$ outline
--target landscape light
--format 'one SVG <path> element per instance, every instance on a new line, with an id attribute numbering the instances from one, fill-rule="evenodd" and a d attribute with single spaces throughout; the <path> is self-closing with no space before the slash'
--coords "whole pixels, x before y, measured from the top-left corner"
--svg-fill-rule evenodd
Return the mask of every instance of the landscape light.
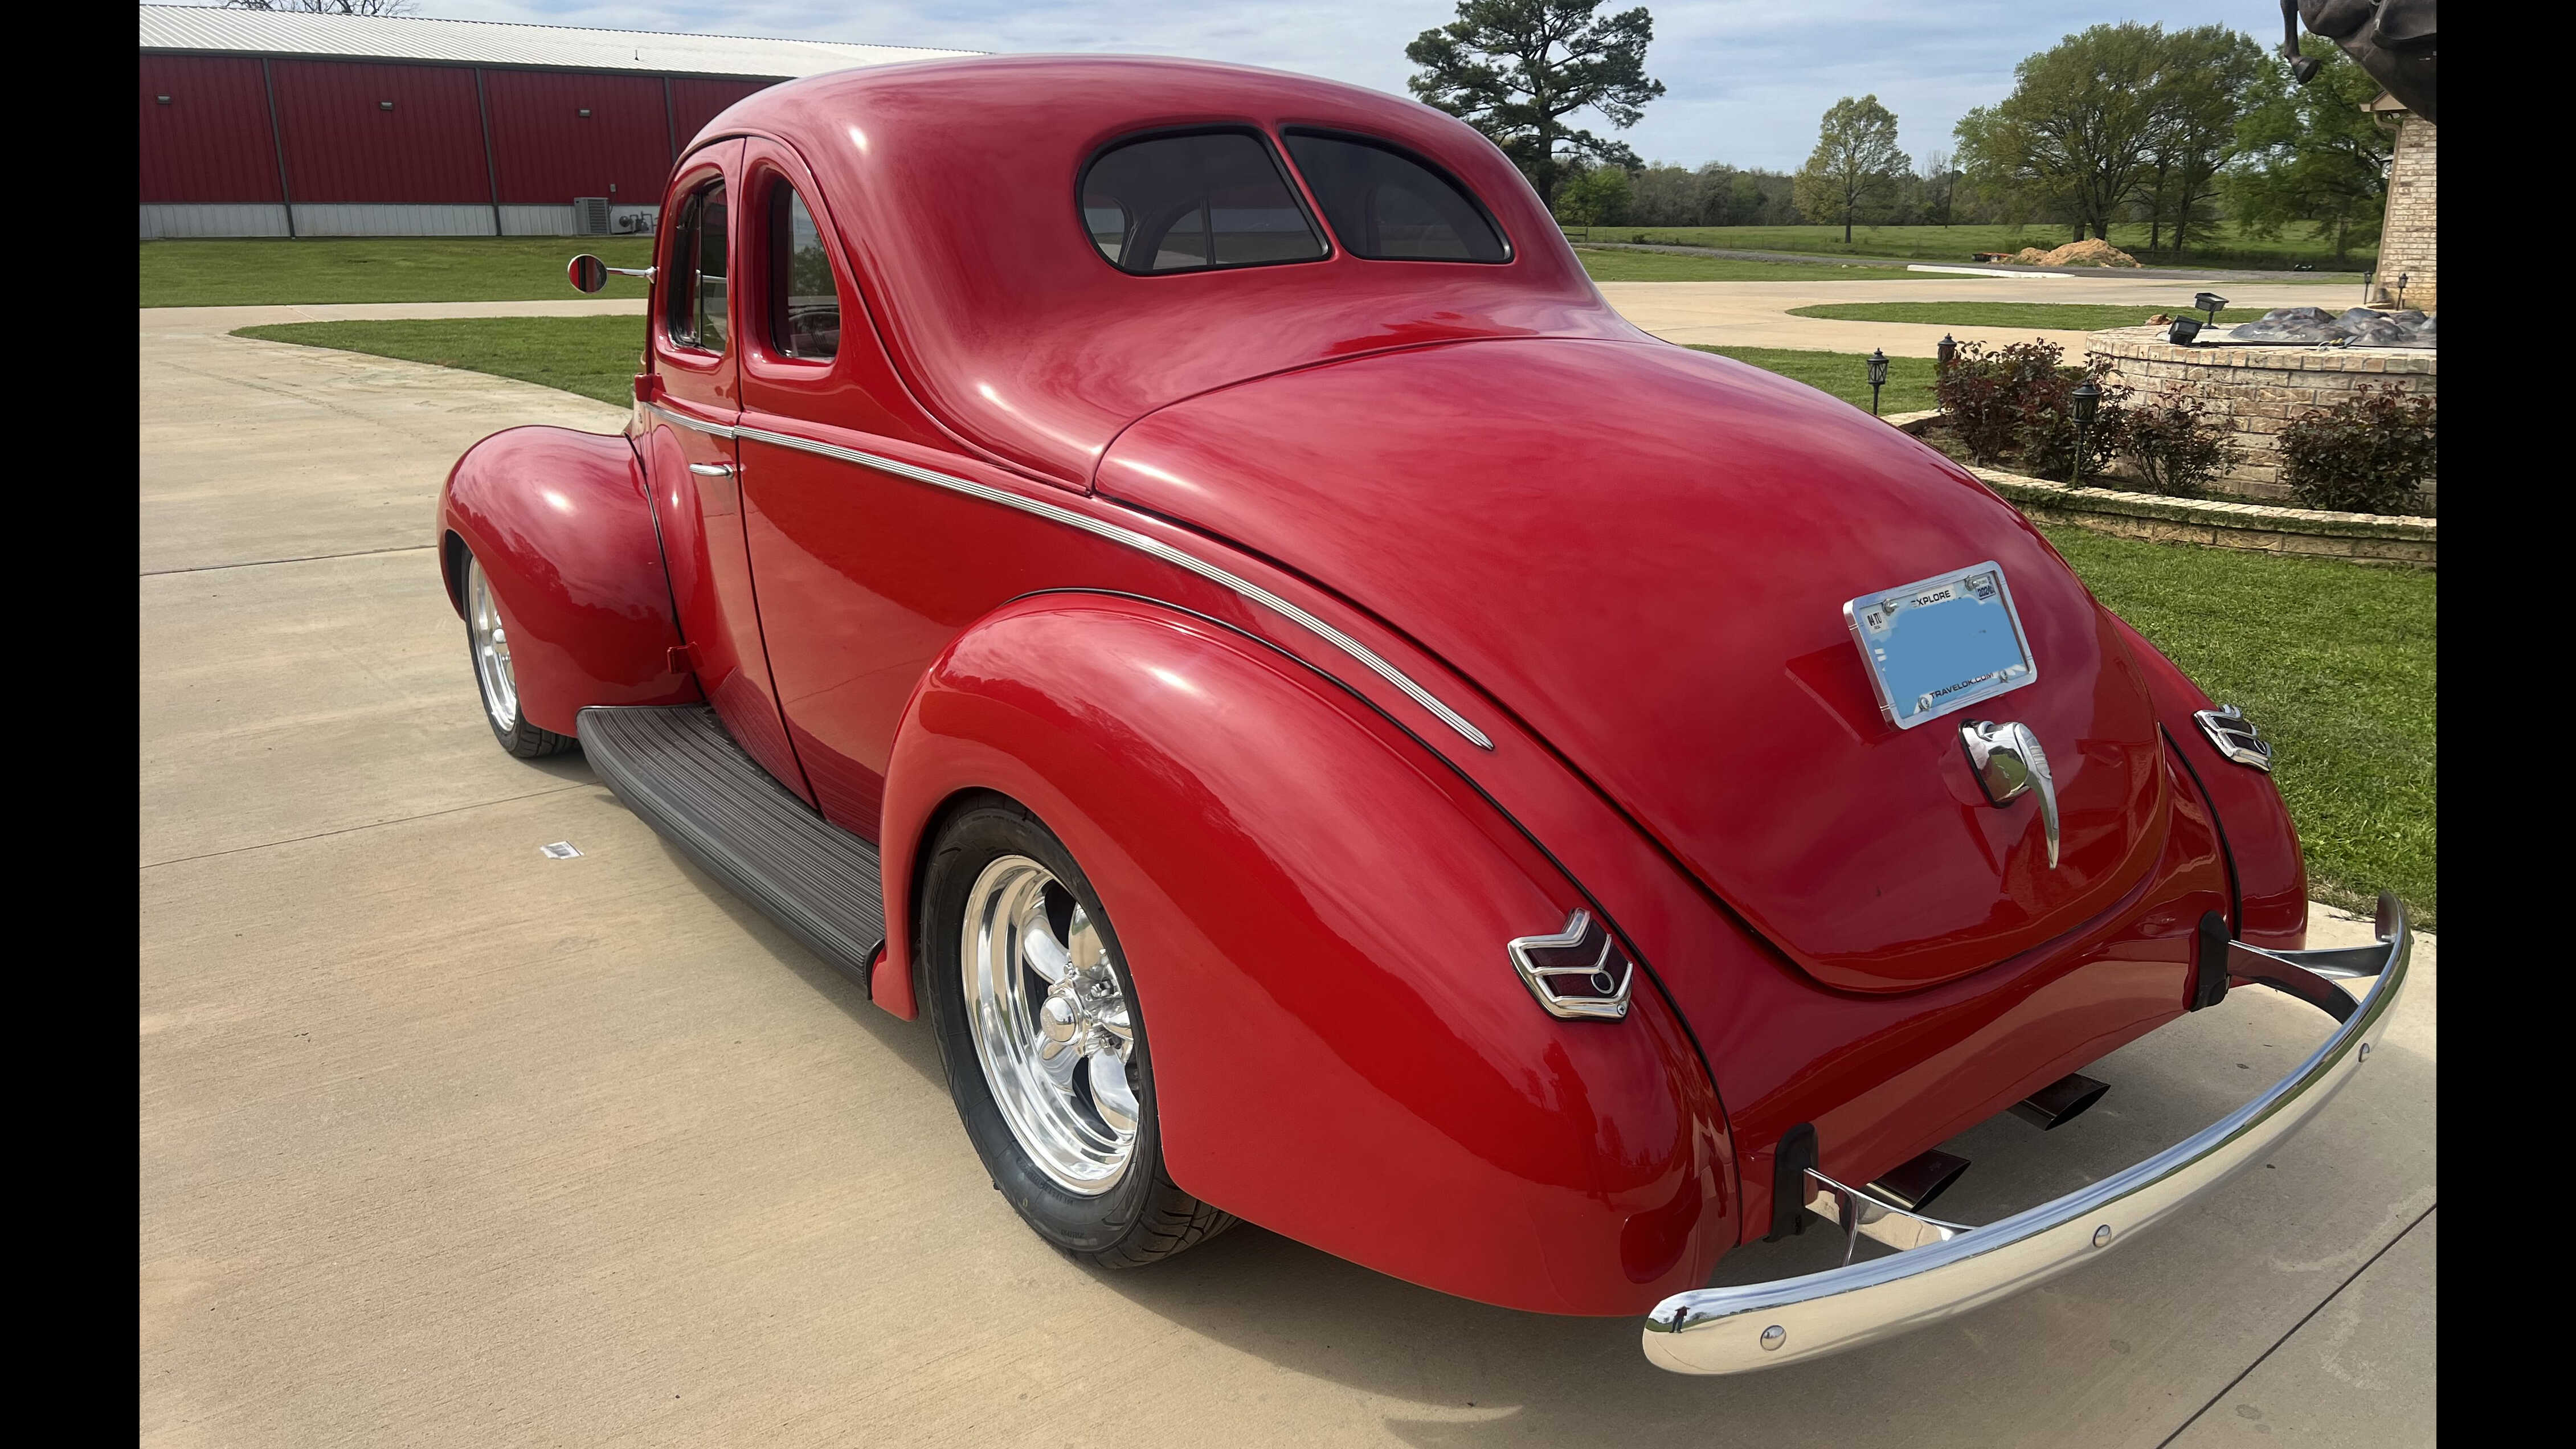
<path id="1" fill-rule="evenodd" d="M 2076 433 L 2076 451 L 2071 486 L 2080 488 L 2082 471 L 2086 454 L 2086 436 L 2097 414 L 2101 396 L 2101 389 L 2089 377 L 2072 390 L 2070 397 Z"/>
<path id="2" fill-rule="evenodd" d="M 1946 334 L 1937 345 L 1937 368 L 1944 370 L 1954 361 L 1958 345 L 1953 336 Z"/>
<path id="3" fill-rule="evenodd" d="M 2396 299 L 2397 306 L 2402 310 L 2404 293 L 2410 279 L 2410 274 L 2401 273 L 2397 280 Z"/>
<path id="4" fill-rule="evenodd" d="M 1872 392 L 1872 413 L 1874 417 L 1879 415 L 1879 392 L 1887 377 L 1889 362 L 1882 349 L 1874 349 L 1867 363 L 1867 373 Z"/>
<path id="5" fill-rule="evenodd" d="M 2216 312 L 2228 306 L 2228 299 L 2209 292 L 2201 292 L 2196 295 L 2193 305 L 2206 313 L 2208 324 L 2214 325 Z"/>
<path id="6" fill-rule="evenodd" d="M 2184 316 L 2172 318 L 2167 339 L 2174 345 L 2190 346 L 2203 325 L 2199 320 Z"/>

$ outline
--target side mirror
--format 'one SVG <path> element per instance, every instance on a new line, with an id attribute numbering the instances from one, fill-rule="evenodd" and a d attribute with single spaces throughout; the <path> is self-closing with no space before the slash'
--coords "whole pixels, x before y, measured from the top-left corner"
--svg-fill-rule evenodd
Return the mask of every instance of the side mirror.
<path id="1" fill-rule="evenodd" d="M 575 289 L 586 294 L 599 292 L 604 288 L 609 270 L 603 261 L 594 255 L 580 254 L 571 259 L 567 269 L 568 280 Z"/>

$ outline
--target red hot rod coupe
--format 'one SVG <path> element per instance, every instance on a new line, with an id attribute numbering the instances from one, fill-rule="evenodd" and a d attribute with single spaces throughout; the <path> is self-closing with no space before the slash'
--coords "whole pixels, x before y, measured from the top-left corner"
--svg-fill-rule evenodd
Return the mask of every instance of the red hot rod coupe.
<path id="1" fill-rule="evenodd" d="M 902 1017 L 928 1016 L 965 1129 L 1003 1195 L 1047 1241 L 1108 1265 L 1164 1258 L 1242 1218 L 1419 1285 L 1523 1310 L 1639 1317 L 1651 1361 L 1682 1372 L 1742 1372 L 1838 1351 L 1979 1305 L 2083 1262 L 2263 1155 L 2359 1068 L 2405 977 L 2409 933 L 2392 899 L 2375 948 L 2306 952 L 2302 860 L 2260 737 L 2104 608 L 2016 511 L 1936 451 L 1804 385 L 1645 335 L 1610 310 L 1515 167 L 1466 124 L 1408 100 L 1273 72 L 1163 59 L 1017 58 L 936 62 L 811 77 L 744 99 L 692 140 L 667 183 L 631 423 L 621 436 L 518 427 L 476 444 L 441 493 L 439 550 L 495 735 L 523 757 L 579 747 L 636 813 Z M 2102 1091 L 2077 1070 L 2165 1022 L 2258 981 L 2318 1004 L 2338 1027 L 2303 1067 L 2201 1134 L 2075 1194 L 1975 1228 L 1924 1211 L 1962 1165 L 1935 1145 L 2006 1108 L 2053 1124 Z M 1731 1247 L 1812 1227 L 1844 1236 L 1845 1267 L 1751 1287 L 1705 1287 Z"/>

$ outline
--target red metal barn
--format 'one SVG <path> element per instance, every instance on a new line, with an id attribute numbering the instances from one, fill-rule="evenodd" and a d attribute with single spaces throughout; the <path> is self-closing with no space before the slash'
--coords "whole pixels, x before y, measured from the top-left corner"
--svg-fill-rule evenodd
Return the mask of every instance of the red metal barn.
<path id="1" fill-rule="evenodd" d="M 680 148 L 722 108 L 781 79 L 963 53 L 895 47 L 423 19 L 307 15 L 146 5 L 140 7 L 139 195 L 140 236 L 575 235 L 648 231 L 655 225 L 660 187 Z"/>

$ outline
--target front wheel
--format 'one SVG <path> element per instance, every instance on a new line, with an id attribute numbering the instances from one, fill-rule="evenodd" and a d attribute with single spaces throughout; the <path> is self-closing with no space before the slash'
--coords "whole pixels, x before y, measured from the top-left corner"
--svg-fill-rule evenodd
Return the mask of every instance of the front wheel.
<path id="1" fill-rule="evenodd" d="M 1057 1247 L 1108 1266 L 1134 1266 L 1168 1257 L 1220 1232 L 1235 1220 L 1174 1186 L 1163 1165 L 1149 1044 L 1116 936 L 1089 884 L 1059 840 L 1023 808 L 997 798 L 959 813 L 940 833 L 925 877 L 919 938 L 928 1006 L 955 1106 L 996 1187 L 1032 1229 Z"/>
<path id="2" fill-rule="evenodd" d="M 574 747 L 577 740 L 528 723 L 521 714 L 507 631 L 496 592 L 478 560 L 467 551 L 466 598 L 469 649 L 487 720 L 503 748 L 517 758 L 537 758 L 558 754 Z"/>

